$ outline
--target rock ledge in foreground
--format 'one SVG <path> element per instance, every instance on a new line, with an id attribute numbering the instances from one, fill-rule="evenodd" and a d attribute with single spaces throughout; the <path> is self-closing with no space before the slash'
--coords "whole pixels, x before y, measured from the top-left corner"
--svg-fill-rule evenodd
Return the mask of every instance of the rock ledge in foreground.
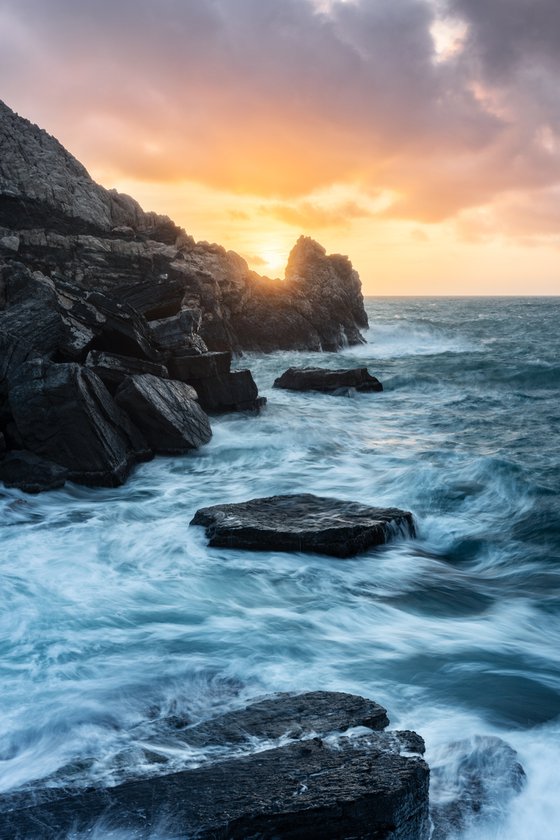
<path id="1" fill-rule="evenodd" d="M 309 367 L 305 368 L 291 367 L 273 382 L 275 388 L 298 391 L 315 391 L 337 395 L 347 395 L 353 391 L 364 392 L 378 392 L 383 391 L 383 385 L 377 378 L 371 375 L 365 367 L 338 370 L 334 369 Z"/>
<path id="2" fill-rule="evenodd" d="M 340 557 L 349 557 L 386 542 L 396 535 L 415 536 L 413 514 L 396 508 L 374 508 L 359 503 L 315 496 L 311 494 L 294 494 L 255 499 L 243 503 L 218 505 L 198 510 L 190 524 L 205 526 L 210 546 L 256 550 L 311 552 Z"/>
<path id="3" fill-rule="evenodd" d="M 222 734 L 244 730 L 248 735 L 270 737 L 301 724 L 304 731 L 310 724 L 329 738 L 314 737 L 204 765 L 198 768 L 124 783 L 112 788 L 82 791 L 72 794 L 66 789 L 49 789 L 38 795 L 29 792 L 0 796 L 0 836 L 18 840 L 26 840 L 39 834 L 42 840 L 53 840 L 62 836 L 85 836 L 101 818 L 107 834 L 113 830 L 139 840 L 154 836 L 154 830 L 163 825 L 174 835 L 209 840 L 213 838 L 290 838 L 294 840 L 427 840 L 429 833 L 428 800 L 429 769 L 420 756 L 425 746 L 416 733 L 372 731 L 350 737 L 334 734 L 346 725 L 370 721 L 377 729 L 386 725 L 385 709 L 363 698 L 332 692 L 312 692 L 299 696 L 282 695 L 250 704 L 246 709 L 213 719 Z"/>

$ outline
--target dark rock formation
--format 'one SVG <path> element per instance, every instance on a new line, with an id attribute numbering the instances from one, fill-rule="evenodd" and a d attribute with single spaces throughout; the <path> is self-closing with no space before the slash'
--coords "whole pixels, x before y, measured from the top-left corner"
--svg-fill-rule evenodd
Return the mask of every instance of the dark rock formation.
<path id="1" fill-rule="evenodd" d="M 18 794 L 0 796 L 0 835 L 19 840 L 32 838 L 39 825 L 42 840 L 85 831 L 102 816 L 104 825 L 137 838 L 147 837 L 162 821 L 171 832 L 199 838 L 324 838 L 375 838 L 379 840 L 427 840 L 429 833 L 428 806 L 428 767 L 417 753 L 423 753 L 423 742 L 415 733 L 377 732 L 351 737 L 334 735 L 353 725 L 373 724 L 378 730 L 387 723 L 384 710 L 367 700 L 334 693 L 314 692 L 300 698 L 286 695 L 254 703 L 244 711 L 230 713 L 214 720 L 215 731 L 233 745 L 244 731 L 258 738 L 274 738 L 286 732 L 324 732 L 327 740 L 314 737 L 204 765 L 196 769 L 124 783 L 113 788 L 69 794 L 68 790 L 47 789 L 34 795 Z M 203 740 L 212 740 L 212 721 L 198 728 Z"/>
<path id="2" fill-rule="evenodd" d="M 161 379 L 149 374 L 128 377 L 117 390 L 115 398 L 117 405 L 123 409 L 141 431 L 153 451 L 159 454 L 179 454 L 198 447 L 208 442 L 212 435 L 208 418 L 198 404 L 196 391 L 190 386 L 184 383 L 172 380 Z"/>
<path id="3" fill-rule="evenodd" d="M 16 428 L 24 448 L 67 469 L 69 479 L 92 485 L 116 486 L 124 482 L 134 462 L 152 457 L 151 451 L 140 433 L 117 407 L 103 384 L 92 371 L 75 363 L 56 364 L 42 360 L 28 361 L 18 369 L 16 382 L 10 387 L 9 401 Z"/>
<path id="4" fill-rule="evenodd" d="M 383 390 L 383 386 L 376 377 L 370 375 L 366 368 L 358 368 L 341 370 L 321 368 L 298 368 L 292 367 L 285 371 L 274 383 L 274 387 L 288 390 L 303 391 L 316 391 L 340 395 L 346 395 L 353 391 L 366 392 L 378 392 Z"/>
<path id="5" fill-rule="evenodd" d="M 141 374 L 149 374 L 164 379 L 169 378 L 169 372 L 165 366 L 142 359 L 138 359 L 99 351 L 91 351 L 86 358 L 85 363 L 103 382 L 111 393 L 130 376 Z"/>
<path id="6" fill-rule="evenodd" d="M 253 738 L 272 740 L 285 736 L 295 739 L 312 734 L 325 736 L 333 732 L 344 732 L 353 727 L 363 726 L 377 731 L 385 729 L 389 722 L 386 710 L 378 704 L 360 696 L 337 692 L 325 692 L 317 691 L 300 694 L 282 693 L 270 698 L 254 701 L 249 707 L 225 713 L 219 717 L 186 728 L 181 733 L 184 740 L 193 746 L 204 747 L 245 742 Z"/>
<path id="7" fill-rule="evenodd" d="M 0 480 L 8 487 L 14 487 L 28 493 L 37 493 L 62 487 L 68 477 L 68 470 L 50 461 L 44 459 L 30 452 L 16 450 L 11 452 L 0 461 Z"/>
<path id="8" fill-rule="evenodd" d="M 0 103 L 0 262 L 17 259 L 30 269 L 88 291 L 100 292 L 127 306 L 150 321 L 166 319 L 186 310 L 199 309 L 202 318 L 200 336 L 210 350 L 338 349 L 345 344 L 362 342 L 359 330 L 368 326 L 358 277 L 346 257 L 327 256 L 322 246 L 302 236 L 291 253 L 284 280 L 270 280 L 250 271 L 243 258 L 217 245 L 196 242 L 166 217 L 144 212 L 132 198 L 96 185 L 84 168 L 53 138 Z M 102 348 L 121 353 L 115 346 Z M 169 328 L 159 325 L 158 332 Z"/>
<path id="9" fill-rule="evenodd" d="M 487 822 L 505 815 L 512 799 L 523 789 L 526 779 L 524 770 L 519 762 L 517 752 L 500 738 L 491 736 L 477 736 L 473 738 L 451 743 L 436 756 L 432 770 L 432 800 L 431 814 L 434 825 L 432 840 L 442 840 L 462 834 L 468 827 L 482 818 Z"/>
<path id="10" fill-rule="evenodd" d="M 414 526 L 412 514 L 403 510 L 374 508 L 354 502 L 319 497 L 309 494 L 267 497 L 237 504 L 218 505 L 198 510 L 190 524 L 205 526 L 210 546 L 256 550 L 297 551 L 320 553 L 338 557 L 349 557 L 386 542 L 398 533 L 414 536 Z"/>

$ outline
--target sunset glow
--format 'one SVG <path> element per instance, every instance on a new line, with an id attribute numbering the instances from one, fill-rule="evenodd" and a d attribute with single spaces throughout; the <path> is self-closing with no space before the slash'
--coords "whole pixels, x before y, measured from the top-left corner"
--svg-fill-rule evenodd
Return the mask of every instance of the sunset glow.
<path id="1" fill-rule="evenodd" d="M 290 249 L 301 232 L 317 239 L 330 251 L 348 254 L 361 275 L 365 291 L 372 294 L 554 294 L 559 292 L 560 109 L 555 93 L 560 51 L 560 27 L 556 1 L 515 0 L 516 15 L 507 2 L 464 0 L 362 0 L 322 2 L 307 0 L 192 0 L 186 4 L 125 1 L 75 5 L 66 0 L 5 0 L 0 10 L 0 64 L 5 102 L 58 137 L 102 184 L 133 194 L 145 208 L 168 214 L 197 239 L 216 241 L 242 254 L 256 271 L 280 275 Z"/>

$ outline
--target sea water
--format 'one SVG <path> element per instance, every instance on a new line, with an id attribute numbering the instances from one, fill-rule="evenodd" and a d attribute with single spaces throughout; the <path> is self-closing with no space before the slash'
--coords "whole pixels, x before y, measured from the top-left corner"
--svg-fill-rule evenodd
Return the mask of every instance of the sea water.
<path id="1" fill-rule="evenodd" d="M 12 490 L 0 490 L 1 587 L 0 646 L 0 791 L 104 784 L 198 765 L 206 756 L 173 744 L 163 748 L 165 763 L 153 761 L 147 724 L 173 713 L 195 721 L 240 705 L 252 697 L 278 691 L 339 690 L 367 695 L 387 707 L 393 728 L 411 728 L 423 735 L 434 774 L 434 802 L 446 800 L 454 771 L 447 763 L 456 740 L 496 735 L 516 749 L 527 778 L 521 794 L 511 797 L 498 786 L 494 802 L 464 827 L 463 840 L 552 840 L 559 837 L 560 813 L 560 298 L 369 298 L 367 343 L 336 354 L 295 353 L 247 354 L 236 366 L 250 367 L 269 404 L 259 417 L 231 414 L 214 419 L 212 443 L 186 457 L 159 458 L 136 469 L 125 488 L 89 489 L 74 485 L 34 497 Z M 346 560 L 303 554 L 258 553 L 208 548 L 202 529 L 188 526 L 198 507 L 276 494 L 305 492 L 412 510 L 419 536 Z M 385 392 L 344 397 L 273 390 L 274 378 L 291 365 L 365 366 L 384 383 Z"/>

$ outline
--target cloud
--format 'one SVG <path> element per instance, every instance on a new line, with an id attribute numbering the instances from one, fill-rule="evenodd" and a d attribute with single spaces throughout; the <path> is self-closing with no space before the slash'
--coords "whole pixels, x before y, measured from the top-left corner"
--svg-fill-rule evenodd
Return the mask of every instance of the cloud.
<path id="1" fill-rule="evenodd" d="M 278 203 L 261 207 L 261 214 L 270 216 L 284 223 L 295 227 L 301 230 L 315 230 L 328 227 L 343 227 L 348 225 L 352 220 L 373 215 L 370 210 L 353 201 L 349 201 L 333 206 L 324 206 L 305 201 L 296 204 Z"/>
<path id="2" fill-rule="evenodd" d="M 272 202 L 267 212 L 284 222 L 304 228 L 329 227 L 367 214 L 360 201 L 335 208 L 319 204 L 308 196 L 334 184 L 350 184 L 365 195 L 373 191 L 391 191 L 398 197 L 386 215 L 433 223 L 517 193 L 551 190 L 560 182 L 560 100 L 556 92 L 560 57 L 560 6 L 556 0 L 290 0 L 99 0 L 94 4 L 60 0 L 3 0 L 0 16 L 0 66 L 7 103 L 41 121 L 86 162 L 118 177 L 158 181 L 196 181 L 214 189 L 261 197 Z"/>

